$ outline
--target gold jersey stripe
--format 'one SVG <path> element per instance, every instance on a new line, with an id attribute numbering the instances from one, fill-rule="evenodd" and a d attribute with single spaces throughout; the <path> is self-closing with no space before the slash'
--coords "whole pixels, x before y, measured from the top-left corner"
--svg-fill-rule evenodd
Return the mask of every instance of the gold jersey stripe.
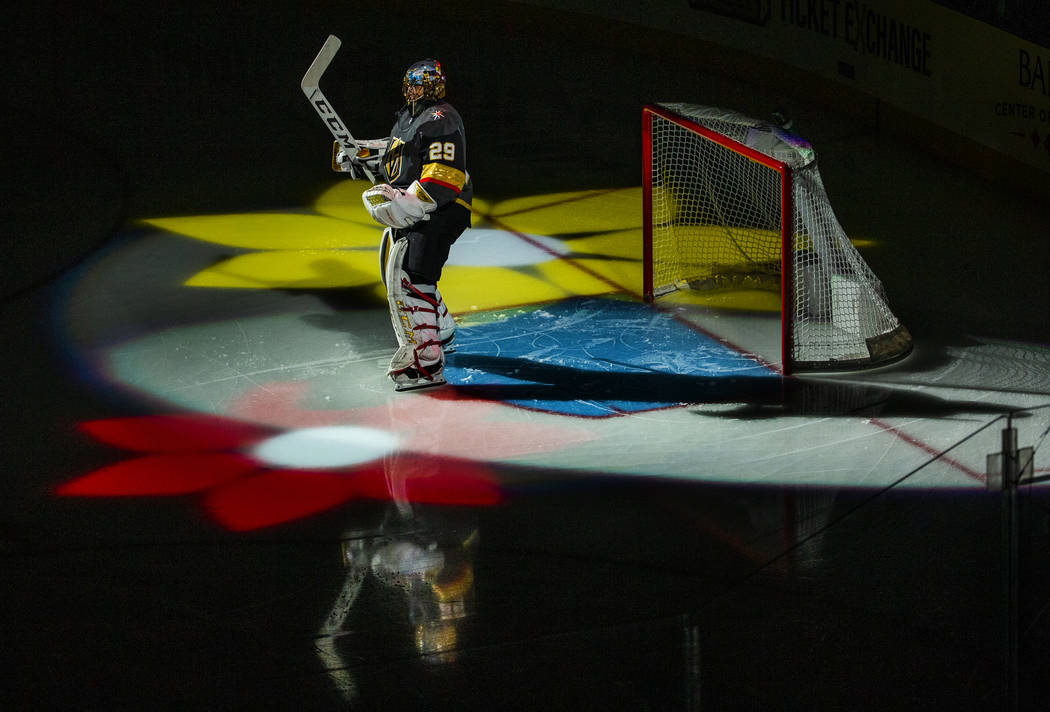
<path id="1" fill-rule="evenodd" d="M 461 190 L 466 185 L 466 173 L 447 165 L 439 163 L 430 163 L 423 166 L 420 177 L 420 181 L 429 178 L 447 184 L 452 185 Z"/>

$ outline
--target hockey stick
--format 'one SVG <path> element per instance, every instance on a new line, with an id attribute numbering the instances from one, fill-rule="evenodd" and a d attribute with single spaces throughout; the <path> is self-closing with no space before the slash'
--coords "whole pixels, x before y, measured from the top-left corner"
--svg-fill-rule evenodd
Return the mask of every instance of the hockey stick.
<path id="1" fill-rule="evenodd" d="M 358 151 L 357 142 L 319 87 L 321 77 L 333 60 L 341 45 L 341 40 L 334 35 L 329 35 L 321 49 L 308 69 L 301 82 L 302 90 L 315 110 L 346 154 L 350 156 L 356 156 Z M 361 169 L 372 183 L 375 184 L 375 177 L 367 167 L 360 165 Z"/>

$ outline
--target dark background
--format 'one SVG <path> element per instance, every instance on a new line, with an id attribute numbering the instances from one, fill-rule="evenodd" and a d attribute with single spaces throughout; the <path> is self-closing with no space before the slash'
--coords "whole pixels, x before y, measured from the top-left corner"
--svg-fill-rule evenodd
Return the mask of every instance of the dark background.
<path id="1" fill-rule="evenodd" d="M 342 582 L 334 536 L 347 514 L 339 511 L 271 537 L 234 537 L 188 517 L 182 501 L 56 502 L 46 489 L 63 475 L 109 465 L 121 455 L 76 433 L 76 422 L 150 410 L 151 404 L 83 384 L 40 333 L 50 296 L 34 289 L 99 247 L 137 217 L 303 207 L 336 179 L 328 169 L 330 138 L 298 88 L 302 75 L 329 33 L 340 35 L 344 47 L 325 78 L 325 91 L 358 137 L 387 133 L 404 67 L 425 55 L 440 58 L 450 75 L 449 97 L 467 119 L 471 172 L 481 196 L 639 184 L 639 113 L 645 101 L 707 102 L 761 117 L 783 107 L 817 149 L 832 202 L 847 231 L 881 243 L 863 255 L 888 287 L 895 311 L 929 354 L 939 332 L 952 340 L 968 333 L 1048 343 L 1047 202 L 966 166 L 966 156 L 934 151 L 926 136 L 885 136 L 878 102 L 770 62 L 687 38 L 510 3 L 322 2 L 221 5 L 201 2 L 122 2 L 39 2 L 10 8 L 0 31 L 2 66 L 4 321 L 7 422 L 6 505 L 0 517 L 0 553 L 7 555 L 9 596 L 0 630 L 10 673 L 2 692 L 36 709 L 150 709 L 319 707 L 336 696 L 309 654 L 309 638 Z M 995 709 L 1000 651 L 999 501 L 994 497 L 900 491 L 867 507 L 865 491 L 837 493 L 836 514 L 865 506 L 822 538 L 812 564 L 787 580 L 753 575 L 755 564 L 696 534 L 711 524 L 748 532 L 755 517 L 784 510 L 780 491 L 595 482 L 574 488 L 546 487 L 542 480 L 512 508 L 481 514 L 487 550 L 479 585 L 489 605 L 462 673 L 404 675 L 419 662 L 408 654 L 361 661 L 372 709 L 398 708 L 398 694 L 419 709 L 492 709 L 486 694 L 533 709 L 671 709 L 684 700 L 659 698 L 681 688 L 693 658 L 681 630 L 699 629 L 704 707 L 762 709 L 930 709 L 931 698 L 957 709 Z M 1046 508 L 1024 522 L 1024 641 L 1023 689 L 1046 709 Z M 1036 367 L 1000 374 L 992 364 L 988 380 L 1040 373 Z M 983 695 L 938 697 L 937 687 Z M 671 616 L 694 610 L 704 600 L 696 622 Z"/>
<path id="2" fill-rule="evenodd" d="M 449 74 L 449 97 L 467 120 L 471 170 L 479 194 L 489 197 L 532 191 L 639 184 L 639 109 L 647 101 L 686 101 L 726 106 L 761 118 L 784 108 L 823 155 L 825 176 L 836 165 L 838 136 L 822 119 L 829 108 L 852 118 L 856 132 L 878 132 L 879 102 L 839 86 L 821 86 L 796 70 L 694 40 L 578 15 L 509 3 L 463 2 L 423 9 L 417 2 L 385 1 L 381 8 L 346 2 L 213 3 L 200 0 L 119 2 L 38 2 L 9 8 L 2 37 L 4 80 L 0 109 L 7 161 L 3 174 L 3 245 L 9 266 L 2 293 L 11 295 L 55 274 L 104 240 L 118 225 L 147 216 L 304 206 L 334 179 L 327 170 L 329 137 L 300 92 L 299 81 L 329 32 L 339 35 L 345 44 L 323 80 L 323 89 L 358 138 L 386 136 L 399 100 L 402 69 L 425 55 L 440 58 Z M 1007 12 L 985 12 L 986 19 L 1037 30 L 1040 24 L 1017 19 L 1036 12 L 1012 1 Z"/>
<path id="3" fill-rule="evenodd" d="M 936 4 L 944 6 L 1001 29 L 1022 38 L 1045 47 L 1050 35 L 1050 11 L 1043 0 L 933 0 Z"/>

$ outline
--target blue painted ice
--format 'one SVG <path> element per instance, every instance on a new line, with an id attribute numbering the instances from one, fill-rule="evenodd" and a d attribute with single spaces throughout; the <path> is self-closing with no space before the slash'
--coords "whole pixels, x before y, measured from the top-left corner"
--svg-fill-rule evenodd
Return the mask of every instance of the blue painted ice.
<path id="1" fill-rule="evenodd" d="M 765 391 L 780 386 L 780 375 L 751 358 L 666 313 L 641 303 L 618 299 L 578 298 L 532 308 L 513 309 L 493 315 L 490 321 L 460 327 L 457 336 L 458 351 L 450 355 L 445 372 L 447 380 L 465 395 L 510 403 L 525 408 L 578 416 L 599 417 L 713 401 L 735 400 L 758 389 Z"/>

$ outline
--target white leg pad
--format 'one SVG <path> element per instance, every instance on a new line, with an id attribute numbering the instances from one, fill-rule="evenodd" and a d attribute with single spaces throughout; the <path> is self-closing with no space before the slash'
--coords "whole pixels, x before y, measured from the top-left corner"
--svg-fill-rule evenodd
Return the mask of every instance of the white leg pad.
<path id="1" fill-rule="evenodd" d="M 397 240 L 390 248 L 384 272 L 392 324 L 398 343 L 398 348 L 390 363 L 388 375 L 394 382 L 396 390 L 406 390 L 443 384 L 445 380 L 443 375 L 444 357 L 439 336 L 438 315 L 441 304 L 437 295 L 436 285 L 413 284 L 401 266 L 407 246 L 406 240 Z"/>
<path id="2" fill-rule="evenodd" d="M 456 328 L 456 323 L 454 318 L 449 312 L 444 302 L 440 290 L 434 289 L 439 304 L 438 313 L 439 337 L 444 353 L 453 353 L 456 349 L 454 343 Z M 385 286 L 387 282 L 387 267 L 390 262 L 391 250 L 394 244 L 393 229 L 388 227 L 382 233 L 379 249 L 379 258 L 381 280 Z"/>
<path id="3" fill-rule="evenodd" d="M 454 352 L 456 348 L 454 343 L 456 328 L 456 323 L 453 317 L 449 312 L 443 300 L 440 290 L 435 289 L 435 292 L 438 304 L 438 317 L 439 337 L 443 350 L 446 354 Z"/>
<path id="4" fill-rule="evenodd" d="M 381 237 L 379 249 L 379 264 L 381 280 L 385 287 L 387 281 L 387 266 L 389 262 L 390 252 L 393 245 L 393 229 L 388 227 L 383 232 Z"/>

